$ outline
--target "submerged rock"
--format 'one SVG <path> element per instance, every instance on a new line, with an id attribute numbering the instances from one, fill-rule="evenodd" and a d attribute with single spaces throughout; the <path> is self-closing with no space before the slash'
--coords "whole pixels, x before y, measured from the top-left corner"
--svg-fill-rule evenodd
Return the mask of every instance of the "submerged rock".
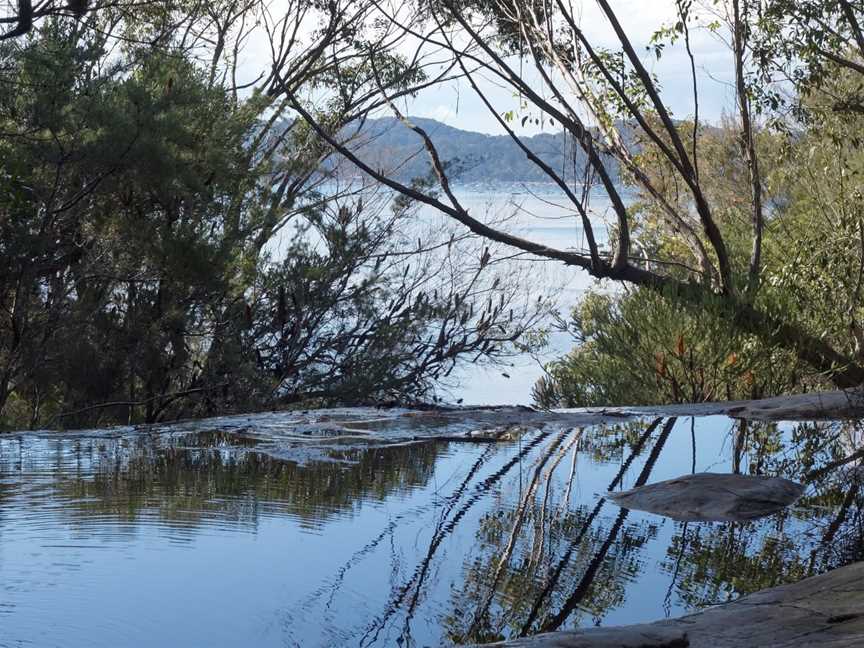
<path id="1" fill-rule="evenodd" d="M 706 521 L 739 522 L 769 515 L 794 503 L 803 494 L 804 486 L 783 478 L 732 474 L 697 473 L 620 492 L 607 494 L 609 498 L 621 507 L 654 513 L 682 521 Z"/>

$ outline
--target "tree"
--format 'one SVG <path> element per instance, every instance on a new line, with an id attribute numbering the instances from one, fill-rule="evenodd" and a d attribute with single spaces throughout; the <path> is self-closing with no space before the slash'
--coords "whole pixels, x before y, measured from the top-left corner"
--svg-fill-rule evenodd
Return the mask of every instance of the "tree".
<path id="1" fill-rule="evenodd" d="M 690 2 L 678 2 L 679 24 L 659 31 L 653 46 L 658 55 L 667 40 L 683 38 L 692 64 L 696 113 L 692 122 L 676 121 L 664 103 L 658 81 L 651 75 L 609 1 L 596 2 L 620 49 L 599 48 L 580 26 L 576 9 L 564 2 L 439 2 L 424 3 L 416 15 L 380 6 L 383 19 L 393 30 L 449 56 L 445 68 L 457 68 L 499 124 L 570 201 L 587 240 L 586 250 L 554 249 L 488 225 L 470 214 L 452 193 L 447 173 L 428 134 L 413 127 L 433 162 L 444 198 L 411 188 L 367 164 L 306 108 L 289 86 L 279 84 L 278 89 L 326 142 L 376 180 L 455 219 L 474 233 L 538 257 L 557 260 L 586 271 L 593 276 L 643 287 L 677 303 L 722 309 L 739 330 L 786 349 L 843 388 L 864 383 L 863 363 L 851 353 L 851 338 L 832 339 L 812 323 L 792 317 L 763 296 L 767 237 L 776 232 L 774 216 L 766 212 L 764 197 L 765 177 L 760 161 L 758 120 L 753 79 L 770 65 L 783 66 L 790 60 L 782 55 L 766 62 L 756 47 L 762 6 L 737 0 L 712 6 L 721 19 L 709 26 L 730 36 L 737 101 L 738 150 L 735 164 L 747 170 L 749 246 L 732 245 L 741 230 L 720 219 L 725 206 L 715 200 L 701 172 L 707 159 L 700 142 L 706 127 L 699 122 L 695 59 L 689 45 L 689 31 L 698 18 Z M 520 96 L 524 118 L 559 124 L 582 149 L 588 161 L 582 177 L 601 186 L 616 213 L 608 249 L 602 249 L 583 192 L 546 164 L 523 143 L 502 107 L 494 106 L 483 90 L 482 74 Z M 850 2 L 813 2 L 827 16 L 815 26 L 783 8 L 790 3 L 771 3 L 769 8 L 806 34 L 792 33 L 794 42 L 803 43 L 825 25 L 845 25 L 844 34 L 857 38 L 861 8 Z M 674 255 L 642 243 L 646 210 L 627 204 L 605 158 L 613 157 L 667 236 L 680 242 Z M 827 66 L 838 65 L 855 71 L 858 51 L 846 51 L 848 39 L 831 37 L 806 50 Z M 786 38 L 791 32 L 775 17 L 779 35 Z M 515 63 L 532 65 L 532 75 L 521 74 Z M 402 114 L 390 100 L 397 117 Z M 804 61 L 813 69 L 813 58 Z"/>
<path id="2" fill-rule="evenodd" d="M 829 379 L 768 338 L 743 331 L 728 317 L 722 304 L 686 307 L 639 287 L 611 294 L 593 291 L 582 300 L 567 325 L 579 347 L 548 367 L 549 375 L 537 385 L 535 396 L 541 404 L 597 405 L 749 398 L 832 387 Z M 759 290 L 760 305 L 820 334 L 850 357 L 860 359 L 861 217 L 860 191 L 854 179 L 862 165 L 860 146 L 856 142 L 862 124 L 857 116 L 827 117 L 823 108 L 808 101 L 811 124 L 806 130 L 789 133 L 763 131 L 758 136 L 763 197 L 771 218 L 762 252 L 763 280 Z M 734 124 L 726 122 L 713 127 L 700 137 L 702 185 L 713 204 L 719 205 L 716 214 L 743 275 L 750 239 L 749 169 L 740 158 L 740 140 Z M 642 248 L 655 257 L 680 258 L 681 240 L 666 231 L 652 202 L 638 200 L 631 207 L 639 216 L 638 238 Z M 659 160 L 653 159 L 652 179 L 661 187 L 669 176 Z M 824 117 L 818 125 L 811 121 L 821 113 Z M 842 92 L 842 75 L 834 84 Z"/>
<path id="3" fill-rule="evenodd" d="M 284 79 L 289 70 L 299 92 L 331 83 L 329 63 L 319 52 L 344 48 L 343 63 L 351 58 L 351 6 L 315 9 L 273 20 L 263 4 L 227 2 L 219 11 L 176 9 L 181 20 L 165 32 L 166 13 L 146 14 L 137 22 L 106 9 L 78 21 L 46 20 L 28 38 L 8 41 L 0 52 L 10 82 L 19 89 L 0 98 L 3 193 L 0 200 L 0 411 L 9 425 L 93 425 L 103 422 L 135 422 L 293 404 L 432 399 L 440 382 L 462 359 L 491 359 L 503 354 L 537 315 L 540 305 L 515 303 L 519 285 L 487 247 L 440 227 L 428 232 L 410 225 L 417 207 L 360 182 L 342 182 L 329 160 L 331 153 L 302 122 L 285 115 L 286 103 L 261 91 L 273 79 L 259 78 L 249 91 L 237 68 L 238 52 L 250 32 L 243 20 L 259 20 L 278 41 L 283 63 L 271 73 Z M 369 91 L 357 74 L 338 100 L 317 113 L 344 133 L 356 128 L 355 96 Z M 300 28 L 308 15 L 325 25 L 320 32 Z M 390 74 L 399 76 L 400 61 L 393 57 Z M 143 38 L 156 29 L 160 43 Z"/>

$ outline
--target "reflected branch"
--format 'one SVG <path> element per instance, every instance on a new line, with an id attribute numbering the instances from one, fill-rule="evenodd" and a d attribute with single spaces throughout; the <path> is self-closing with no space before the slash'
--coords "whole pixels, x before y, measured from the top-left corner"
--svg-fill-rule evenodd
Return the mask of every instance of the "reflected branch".
<path id="1" fill-rule="evenodd" d="M 517 465 L 546 438 L 550 435 L 551 431 L 539 431 L 537 435 L 497 471 L 476 485 L 473 492 L 447 523 L 441 523 L 452 509 L 452 505 L 447 509 L 434 533 L 425 556 L 415 570 L 413 575 L 400 589 L 380 619 L 375 620 L 366 632 L 360 642 L 360 646 L 374 643 L 388 621 L 401 607 L 409 593 L 414 589 L 414 593 L 408 606 L 406 624 L 410 621 L 411 616 L 419 600 L 424 580 L 429 572 L 433 558 L 444 539 L 456 528 L 459 522 L 480 498 Z M 453 504 L 461 497 L 461 493 L 453 500 Z"/>
<path id="2" fill-rule="evenodd" d="M 519 636 L 523 637 L 528 634 L 538 615 L 543 603 L 555 588 L 565 568 L 570 562 L 573 552 L 581 543 L 583 538 L 606 501 L 605 497 L 599 500 L 585 521 L 579 532 L 571 542 L 558 563 L 551 577 L 535 601 L 527 619 L 520 630 Z M 656 418 L 648 427 L 640 438 L 627 459 L 622 465 L 619 471 L 606 490 L 614 490 L 620 483 L 624 475 L 629 468 L 633 460 L 640 454 L 645 444 L 662 420 L 662 418 Z"/>
<path id="3" fill-rule="evenodd" d="M 469 629 L 469 635 L 473 635 L 487 612 L 492 602 L 505 566 L 509 563 L 516 544 L 516 540 L 522 528 L 526 514 L 529 508 L 529 502 L 533 501 L 537 486 L 544 467 L 553 454 L 557 451 L 569 430 L 563 430 L 548 448 L 535 468 L 531 481 L 520 502 L 507 544 L 505 549 L 498 559 L 493 578 L 483 602 L 478 607 Z"/>
<path id="4" fill-rule="evenodd" d="M 574 591 L 556 615 L 551 619 L 540 625 L 540 632 L 548 632 L 559 628 L 583 599 L 592 586 L 596 573 L 606 556 L 610 547 L 617 536 L 629 513 L 629 509 L 622 509 L 616 519 L 615 523 L 601 548 L 597 553 Z M 636 487 L 643 486 L 647 481 L 659 455 L 667 440 L 677 419 L 673 417 L 668 419 L 643 468 L 635 483 Z"/>

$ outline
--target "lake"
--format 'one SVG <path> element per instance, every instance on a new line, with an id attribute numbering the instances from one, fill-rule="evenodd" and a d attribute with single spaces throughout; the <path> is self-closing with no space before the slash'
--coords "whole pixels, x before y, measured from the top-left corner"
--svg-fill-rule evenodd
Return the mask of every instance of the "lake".
<path id="1" fill-rule="evenodd" d="M 744 423 L 720 416 L 656 420 L 653 416 L 514 425 L 425 414 L 370 409 L 261 414 L 163 426 L 63 433 L 25 433 L 0 436 L 0 647 L 232 646 L 435 646 L 516 636 L 541 630 L 642 622 L 673 616 L 858 559 L 863 531 L 857 473 L 839 470 L 812 479 L 807 472 L 860 446 L 859 422 Z M 793 506 L 758 520 L 729 523 L 676 521 L 657 515 L 621 509 L 604 497 L 605 492 L 703 471 L 784 476 L 805 483 L 805 495 Z M 467 441 L 461 436 L 472 429 L 501 435 L 499 442 Z"/>
<path id="2" fill-rule="evenodd" d="M 454 194 L 470 214 L 484 222 L 493 223 L 511 233 L 560 249 L 585 249 L 586 245 L 578 214 L 557 186 L 550 183 L 483 183 L 454 186 Z M 467 360 L 450 375 L 440 394 L 444 401 L 494 405 L 521 404 L 529 405 L 533 402 L 532 387 L 543 374 L 542 364 L 560 357 L 572 348 L 574 341 L 569 333 L 552 330 L 549 336 L 549 345 L 535 357 L 517 353 L 506 359 L 503 365 L 475 364 Z M 608 291 L 617 290 L 615 283 L 607 282 L 601 285 L 584 271 L 556 262 L 523 259 L 511 262 L 530 272 L 528 297 L 532 302 L 539 296 L 554 298 L 558 311 L 565 318 L 589 286 Z M 440 235 L 441 231 L 468 232 L 466 228 L 431 207 L 421 205 L 417 213 L 416 231 L 403 232 L 411 247 L 418 236 L 426 237 L 430 229 Z M 602 190 L 590 192 L 588 207 L 592 215 L 597 243 L 602 248 L 607 238 L 606 223 L 614 220 L 610 201 Z M 297 234 L 295 229 L 286 227 L 267 250 L 277 259 L 285 256 L 287 243 Z M 346 186 L 325 184 L 319 189 L 324 193 L 337 194 L 346 190 Z M 515 250 L 501 245 L 501 254 L 512 254 Z M 632 197 L 625 192 L 623 197 L 629 201 Z M 376 186 L 373 195 L 382 190 Z"/>
<path id="3" fill-rule="evenodd" d="M 559 249 L 587 249 L 578 214 L 557 186 L 550 183 L 491 184 L 458 185 L 454 192 L 462 205 L 473 215 L 483 220 L 510 217 L 503 226 L 506 230 L 533 241 Z M 532 387 L 543 374 L 541 364 L 560 357 L 572 348 L 574 342 L 569 333 L 554 331 L 549 335 L 549 345 L 535 358 L 525 354 L 517 355 L 507 361 L 506 366 L 464 365 L 453 373 L 454 386 L 449 393 L 451 402 L 461 398 L 465 403 L 502 405 L 533 404 Z M 560 314 L 567 317 L 587 288 L 600 286 L 587 272 L 555 262 L 535 262 L 532 271 L 533 297 L 553 294 Z M 605 223 L 614 221 L 611 203 L 603 190 L 593 190 L 588 204 L 593 220 L 596 240 L 601 249 L 607 239 Z M 421 217 L 427 221 L 444 220 L 441 215 L 430 208 L 422 208 Z M 607 291 L 616 289 L 608 282 L 601 287 Z"/>

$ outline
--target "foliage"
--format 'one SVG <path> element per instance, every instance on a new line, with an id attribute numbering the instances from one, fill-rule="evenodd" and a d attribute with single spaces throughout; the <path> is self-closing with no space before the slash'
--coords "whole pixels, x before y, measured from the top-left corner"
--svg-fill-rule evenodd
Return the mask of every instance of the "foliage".
<path id="1" fill-rule="evenodd" d="M 761 129 L 757 136 L 766 209 L 761 279 L 755 305 L 777 321 L 789 321 L 853 359 L 862 359 L 862 261 L 864 257 L 864 217 L 860 178 L 864 157 L 860 142 L 864 127 L 861 116 L 835 110 L 834 100 L 855 82 L 848 71 L 838 70 L 833 80 L 823 82 L 823 93 L 800 98 L 809 116 L 806 127 L 790 133 Z M 740 313 L 706 297 L 701 306 L 637 288 L 608 294 L 590 294 L 575 311 L 571 324 L 579 347 L 549 367 L 549 375 L 539 383 L 534 395 L 541 405 L 597 405 L 756 397 L 832 386 L 827 376 L 809 366 L 773 337 L 770 329 L 752 332 L 739 325 Z M 744 290 L 750 239 L 747 167 L 740 158 L 737 125 L 730 120 L 717 126 L 703 127 L 699 138 L 701 187 L 715 208 L 713 212 L 727 242 L 735 276 Z M 671 228 L 660 204 L 643 190 L 632 209 L 639 217 L 633 230 L 647 259 L 664 259 L 670 272 L 684 278 L 702 271 L 698 255 L 681 230 Z M 660 192 L 676 196 L 674 172 L 654 147 L 644 142 L 638 161 L 651 170 L 650 183 Z M 694 126 L 683 121 L 679 127 L 685 133 Z M 677 353 L 680 338 L 686 353 Z"/>
<path id="2" fill-rule="evenodd" d="M 628 404 L 691 402 L 759 397 L 800 388 L 801 368 L 790 353 L 764 345 L 757 337 L 742 334 L 718 307 L 689 308 L 644 289 L 639 288 L 619 294 L 589 293 L 574 311 L 570 325 L 577 344 L 569 354 L 547 366 L 548 374 L 535 385 L 535 400 L 543 407 L 568 407 Z"/>
<path id="3" fill-rule="evenodd" d="M 0 96 L 0 310 L 0 423 L 6 426 L 83 425 L 145 421 L 283 406 L 300 403 L 432 400 L 441 381 L 462 358 L 491 359 L 505 352 L 537 313 L 514 302 L 516 283 L 495 292 L 495 304 L 484 307 L 493 284 L 505 285 L 496 264 L 463 237 L 456 241 L 447 227 L 430 234 L 413 224 L 417 206 L 364 186 L 343 185 L 330 179 L 329 150 L 301 122 L 277 120 L 272 101 L 257 91 L 242 99 L 169 37 L 164 47 L 129 45 L 118 50 L 113 36 L 64 21 L 48 20 L 26 40 L 6 43 L 0 53 L 8 79 L 19 91 Z M 328 114 L 335 128 L 350 118 L 350 106 L 342 105 Z M 321 80 L 313 74 L 307 80 L 312 87 Z"/>

